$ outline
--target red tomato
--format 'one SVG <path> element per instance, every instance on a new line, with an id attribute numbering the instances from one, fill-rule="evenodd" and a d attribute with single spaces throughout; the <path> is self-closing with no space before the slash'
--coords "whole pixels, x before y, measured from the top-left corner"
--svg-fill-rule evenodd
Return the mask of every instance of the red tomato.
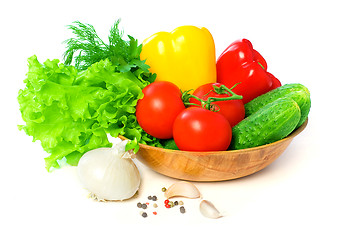
<path id="1" fill-rule="evenodd" d="M 180 150 L 191 151 L 226 151 L 230 144 L 232 136 L 232 130 L 230 125 L 226 118 L 220 114 L 200 107 L 191 107 L 182 111 L 175 120 L 173 128 L 173 135 L 175 143 Z"/>
<path id="2" fill-rule="evenodd" d="M 174 121 L 177 116 L 181 111 L 185 109 L 184 105 L 181 98 L 181 92 L 179 88 L 174 84 L 170 82 L 163 81 L 159 81 L 150 84 L 143 89 L 144 97 L 138 101 L 136 108 L 136 117 L 139 124 L 143 128 L 145 132 L 157 138 L 163 139 L 167 139 L 172 138 L 173 126 Z"/>
<path id="3" fill-rule="evenodd" d="M 242 100 L 229 100 L 225 101 L 218 101 L 213 103 L 219 107 L 219 109 L 218 113 L 222 114 L 229 122 L 232 128 L 234 126 L 242 120 L 244 119 L 245 115 L 245 110 L 244 105 Z M 213 86 L 220 86 L 223 84 L 217 83 L 211 83 L 200 86 L 196 89 L 193 94 L 194 95 L 204 100 L 206 100 L 210 97 L 215 97 L 220 98 L 229 97 L 229 95 L 225 94 L 217 94 L 214 90 Z M 199 101 L 194 98 L 190 98 L 190 103 L 193 103 L 200 104 L 200 101 Z"/>

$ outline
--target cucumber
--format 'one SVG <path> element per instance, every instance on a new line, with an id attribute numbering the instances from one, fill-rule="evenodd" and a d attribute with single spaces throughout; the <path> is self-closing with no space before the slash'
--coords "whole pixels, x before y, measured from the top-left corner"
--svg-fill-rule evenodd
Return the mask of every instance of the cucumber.
<path id="1" fill-rule="evenodd" d="M 282 98 L 266 105 L 240 122 L 232 128 L 232 140 L 229 149 L 233 150 L 249 148 L 267 144 L 280 140 L 289 135 L 296 127 L 301 117 L 301 112 L 297 103 L 290 98 Z"/>
<path id="2" fill-rule="evenodd" d="M 301 117 L 297 127 L 301 126 L 307 118 L 310 110 L 311 105 L 310 94 L 309 90 L 301 84 L 297 83 L 291 84 L 286 84 L 262 95 L 245 104 L 245 116 L 249 116 L 253 114 L 266 105 L 275 101 L 281 98 L 291 98 L 297 103 L 300 108 L 301 112 Z"/>

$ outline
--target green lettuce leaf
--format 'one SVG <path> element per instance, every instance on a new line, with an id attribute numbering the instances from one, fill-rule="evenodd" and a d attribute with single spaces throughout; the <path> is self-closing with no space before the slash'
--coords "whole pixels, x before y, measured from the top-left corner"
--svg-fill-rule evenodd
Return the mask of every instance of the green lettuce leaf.
<path id="1" fill-rule="evenodd" d="M 136 121 L 135 112 L 136 102 L 143 97 L 141 85 L 145 84 L 141 80 L 142 70 L 138 69 L 138 73 L 116 71 L 116 67 L 107 59 L 95 63 L 85 70 L 78 70 L 74 66 L 61 64 L 58 59 L 48 60 L 41 64 L 35 55 L 28 59 L 29 70 L 25 81 L 26 87 L 18 92 L 18 100 L 23 120 L 26 124 L 18 127 L 33 138 L 33 142 L 39 140 L 44 150 L 50 154 L 45 160 L 46 169 L 59 168 L 59 161 L 65 158 L 67 163 L 71 165 L 76 165 L 83 154 L 90 150 L 101 147 L 110 147 L 112 143 L 108 141 L 107 134 L 116 137 L 122 135 L 137 142 L 156 146 L 160 146 L 159 140 L 150 136 L 144 132 Z"/>

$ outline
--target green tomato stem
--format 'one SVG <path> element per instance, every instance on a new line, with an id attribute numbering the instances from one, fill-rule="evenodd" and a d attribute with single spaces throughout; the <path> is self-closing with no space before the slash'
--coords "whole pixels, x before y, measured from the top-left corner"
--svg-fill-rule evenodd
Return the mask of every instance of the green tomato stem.
<path id="1" fill-rule="evenodd" d="M 226 94 L 230 96 L 222 98 L 218 97 L 210 97 L 206 100 L 204 100 L 194 95 L 188 93 L 188 91 L 183 93 L 183 98 L 185 106 L 196 106 L 204 108 L 213 111 L 219 111 L 219 106 L 214 104 L 214 102 L 221 101 L 239 100 L 243 99 L 243 96 L 239 95 L 238 95 L 231 90 L 237 85 L 237 84 L 235 86 L 230 89 L 224 85 L 219 86 L 213 86 L 213 90 L 210 91 L 205 96 L 209 94 L 212 91 L 213 91 L 218 94 Z M 202 104 L 190 103 L 189 100 L 190 98 L 193 98 L 199 101 Z"/>

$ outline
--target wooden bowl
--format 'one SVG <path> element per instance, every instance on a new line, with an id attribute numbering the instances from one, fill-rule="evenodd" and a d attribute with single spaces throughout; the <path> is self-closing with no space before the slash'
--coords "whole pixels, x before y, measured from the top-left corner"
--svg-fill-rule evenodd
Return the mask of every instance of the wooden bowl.
<path id="1" fill-rule="evenodd" d="M 283 139 L 273 143 L 257 147 L 247 149 L 226 151 L 208 152 L 198 152 L 174 150 L 166 149 L 140 144 L 140 148 L 137 154 L 137 159 L 153 170 L 161 174 L 178 179 L 192 181 L 222 181 L 240 178 L 257 172 L 265 168 L 280 156 L 284 152 L 295 136 L 304 130 L 307 124 L 308 120 L 306 122 L 287 137 Z"/>

